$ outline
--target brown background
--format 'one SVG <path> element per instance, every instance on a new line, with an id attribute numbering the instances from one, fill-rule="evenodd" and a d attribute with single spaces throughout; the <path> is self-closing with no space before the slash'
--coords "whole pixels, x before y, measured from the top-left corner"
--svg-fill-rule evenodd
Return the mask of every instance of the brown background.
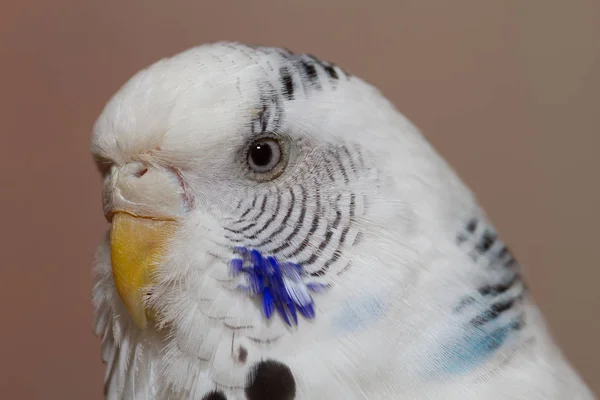
<path id="1" fill-rule="evenodd" d="M 90 267 L 93 251 L 105 228 L 100 205 L 100 184 L 88 152 L 90 128 L 104 103 L 133 72 L 153 61 L 199 43 L 223 39 L 285 46 L 297 51 L 308 51 L 337 63 L 380 87 L 422 130 L 476 192 L 505 239 L 526 266 L 529 282 L 561 346 L 595 391 L 600 392 L 600 345 L 598 238 L 600 193 L 598 186 L 600 134 L 600 3 L 593 0 L 451 0 L 412 0 L 368 1 L 347 0 L 259 1 L 58 0 L 12 1 L 0 5 L 0 207 L 1 213 L 0 344 L 0 397 L 7 399 L 101 399 L 103 368 L 100 362 L 100 342 L 91 334 Z"/>

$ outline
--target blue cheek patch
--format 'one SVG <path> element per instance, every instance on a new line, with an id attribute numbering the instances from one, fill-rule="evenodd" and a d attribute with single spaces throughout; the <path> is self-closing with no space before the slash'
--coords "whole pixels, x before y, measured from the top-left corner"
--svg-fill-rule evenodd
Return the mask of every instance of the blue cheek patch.
<path id="1" fill-rule="evenodd" d="M 231 271 L 234 276 L 242 274 L 246 276 L 248 285 L 239 285 L 238 289 L 247 293 L 252 297 L 259 297 L 261 302 L 264 316 L 269 320 L 276 310 L 288 326 L 297 325 L 298 321 L 298 313 L 308 319 L 313 319 L 315 316 L 314 301 L 311 293 L 317 293 L 328 288 L 328 286 L 317 282 L 305 282 L 306 274 L 299 264 L 279 261 L 273 256 L 265 257 L 257 250 L 238 246 L 235 250 L 236 256 L 230 262 Z"/>
<path id="2" fill-rule="evenodd" d="M 382 316 L 385 311 L 384 303 L 376 296 L 367 296 L 367 297 L 347 302 L 342 308 L 340 312 L 335 315 L 332 322 L 335 330 L 342 333 L 351 333 L 371 326 Z"/>

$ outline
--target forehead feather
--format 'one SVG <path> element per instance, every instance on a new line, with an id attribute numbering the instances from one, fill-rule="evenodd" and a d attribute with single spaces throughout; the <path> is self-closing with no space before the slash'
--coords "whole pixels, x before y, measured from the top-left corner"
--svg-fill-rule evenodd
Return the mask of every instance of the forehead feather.
<path id="1" fill-rule="evenodd" d="M 252 47 L 240 44 L 223 42 L 196 47 L 155 63 L 133 76 L 110 100 L 96 123 L 92 145 L 93 152 L 115 157 L 116 152 L 125 156 L 151 150 L 158 147 L 174 149 L 206 149 L 212 143 L 243 140 L 241 133 L 251 134 L 262 131 L 276 132 L 285 124 L 304 134 L 334 137 L 342 134 L 347 139 L 355 132 L 364 133 L 381 124 L 381 115 L 389 112 L 390 106 L 373 87 L 348 74 L 340 67 L 307 54 L 295 54 L 283 49 L 267 47 Z"/>
<path id="2" fill-rule="evenodd" d="M 95 153 L 110 153 L 116 147 L 126 152 L 134 153 L 154 148 L 169 139 L 182 135 L 194 139 L 188 134 L 193 130 L 202 135 L 204 141 L 223 132 L 235 132 L 241 123 L 255 112 L 258 89 L 256 82 L 265 78 L 264 72 L 257 63 L 228 47 L 211 45 L 194 48 L 170 58 L 161 60 L 140 71 L 127 81 L 110 100 L 96 122 L 92 144 Z"/>

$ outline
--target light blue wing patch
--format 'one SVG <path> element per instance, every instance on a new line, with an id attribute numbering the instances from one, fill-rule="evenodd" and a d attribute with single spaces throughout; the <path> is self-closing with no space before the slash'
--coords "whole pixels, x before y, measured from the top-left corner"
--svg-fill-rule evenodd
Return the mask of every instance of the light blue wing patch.
<path id="1" fill-rule="evenodd" d="M 462 374 L 470 371 L 485 361 L 489 357 L 493 355 L 510 337 L 514 333 L 520 329 L 522 324 L 521 318 L 517 317 L 506 324 L 489 331 L 478 329 L 472 329 L 468 331 L 454 342 L 448 344 L 434 355 L 432 360 L 433 368 L 429 371 L 436 376 L 441 373 L 452 374 Z"/>
<path id="2" fill-rule="evenodd" d="M 526 296 L 526 286 L 522 279 L 520 266 L 505 244 L 501 241 L 493 228 L 485 221 L 473 218 L 466 223 L 464 230 L 459 233 L 457 242 L 473 260 L 479 262 L 482 268 L 480 282 L 461 298 L 453 308 L 453 314 L 461 326 L 459 332 L 448 332 L 449 339 L 433 349 L 428 357 L 428 373 L 437 376 L 441 374 L 460 374 L 469 372 L 487 360 L 512 337 L 517 335 L 524 324 L 523 300 Z"/>

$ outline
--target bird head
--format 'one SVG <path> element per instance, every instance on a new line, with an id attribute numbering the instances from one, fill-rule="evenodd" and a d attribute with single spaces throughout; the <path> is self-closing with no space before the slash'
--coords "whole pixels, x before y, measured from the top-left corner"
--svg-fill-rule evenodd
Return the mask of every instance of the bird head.
<path id="1" fill-rule="evenodd" d="M 200 46 L 154 64 L 133 76 L 108 102 L 94 126 L 91 149 L 102 175 L 104 215 L 111 224 L 109 236 L 100 244 L 96 259 L 94 297 L 97 333 L 122 340 L 126 330 L 138 332 L 169 332 L 164 338 L 176 342 L 177 350 L 197 354 L 208 328 L 223 324 L 254 327 L 265 336 L 271 331 L 286 332 L 294 316 L 284 309 L 285 323 L 264 323 L 270 307 L 296 307 L 309 318 L 334 309 L 348 294 L 390 291 L 418 256 L 425 230 L 438 233 L 458 197 L 454 195 L 460 183 L 417 131 L 375 88 L 335 65 L 306 54 L 295 54 L 284 49 L 248 46 L 235 43 L 218 43 Z M 286 279 L 286 299 L 250 301 L 254 274 L 247 279 L 231 273 L 231 264 L 242 270 L 248 261 L 252 273 L 262 261 L 283 268 L 299 267 L 299 279 Z M 317 286 L 332 288 L 315 306 L 305 296 L 306 289 Z"/>

